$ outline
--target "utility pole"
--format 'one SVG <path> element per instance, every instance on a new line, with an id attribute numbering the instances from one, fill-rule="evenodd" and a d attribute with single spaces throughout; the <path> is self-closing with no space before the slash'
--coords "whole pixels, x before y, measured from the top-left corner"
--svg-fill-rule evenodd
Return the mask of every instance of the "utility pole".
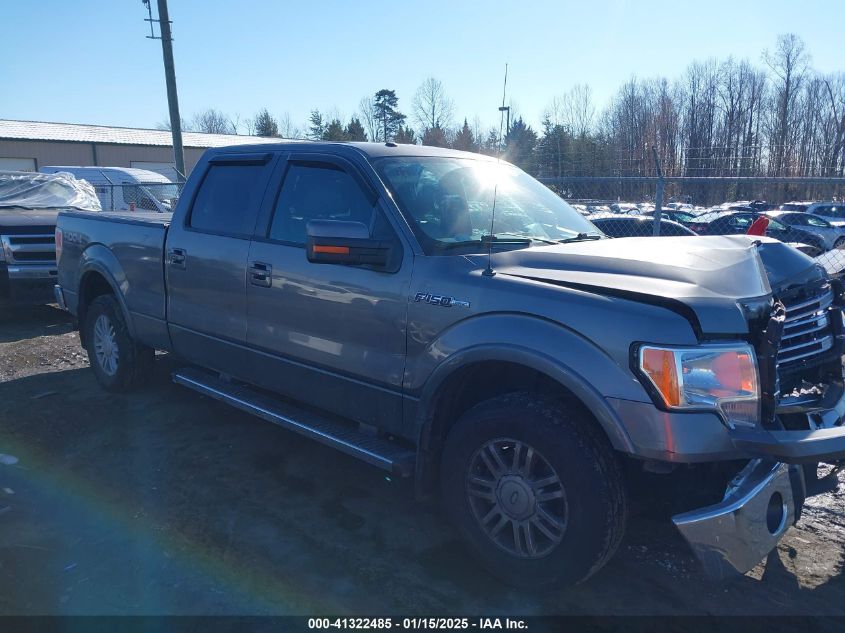
<path id="1" fill-rule="evenodd" d="M 151 35 L 148 39 L 161 39 L 171 128 L 176 169 L 181 178 L 185 180 L 185 170 L 180 113 L 179 112 L 172 43 L 171 24 L 166 0 L 157 0 L 158 10 L 158 20 L 160 28 L 160 38 L 155 37 L 152 26 L 153 21 L 150 4 L 150 0 L 142 0 L 147 7 L 150 14 L 149 20 L 151 29 Z"/>

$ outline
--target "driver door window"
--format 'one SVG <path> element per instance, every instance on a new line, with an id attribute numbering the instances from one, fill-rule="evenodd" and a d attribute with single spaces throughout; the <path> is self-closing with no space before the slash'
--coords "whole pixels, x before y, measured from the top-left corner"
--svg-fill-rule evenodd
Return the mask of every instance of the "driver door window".
<path id="1" fill-rule="evenodd" d="M 309 165 L 292 163 L 286 174 L 276 206 L 268 237 L 272 240 L 295 245 L 304 245 L 306 241 L 306 227 L 309 220 L 318 219 L 353 221 L 365 224 L 372 232 L 375 213 L 375 208 L 352 176 L 339 168 L 329 165 Z"/>

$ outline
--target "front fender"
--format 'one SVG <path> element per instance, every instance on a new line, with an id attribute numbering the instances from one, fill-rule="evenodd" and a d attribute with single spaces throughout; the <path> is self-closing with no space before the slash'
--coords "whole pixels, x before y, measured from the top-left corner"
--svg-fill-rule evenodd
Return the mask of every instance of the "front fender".
<path id="1" fill-rule="evenodd" d="M 415 423 L 417 435 L 422 441 L 431 425 L 438 393 L 455 371 L 472 364 L 487 361 L 501 361 L 519 364 L 545 374 L 573 393 L 593 413 L 615 448 L 628 453 L 634 452 L 634 446 L 621 420 L 607 401 L 608 397 L 647 402 L 651 402 L 640 383 L 631 373 L 625 361 L 617 361 L 588 339 L 558 323 L 537 317 L 514 313 L 498 313 L 476 317 L 457 323 L 437 339 L 410 369 L 409 376 L 426 376 L 424 382 L 416 386 L 419 402 Z M 502 342 L 502 333 L 507 333 L 507 343 Z M 409 381 L 412 393 L 415 385 Z"/>

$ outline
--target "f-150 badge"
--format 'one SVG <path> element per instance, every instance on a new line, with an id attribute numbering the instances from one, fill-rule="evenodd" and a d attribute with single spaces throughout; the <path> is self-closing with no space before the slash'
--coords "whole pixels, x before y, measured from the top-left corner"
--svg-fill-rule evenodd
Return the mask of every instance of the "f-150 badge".
<path id="1" fill-rule="evenodd" d="M 444 307 L 461 307 L 470 308 L 470 302 L 461 300 L 448 296 L 438 295 L 422 292 L 417 292 L 414 298 L 415 302 L 423 302 Z"/>

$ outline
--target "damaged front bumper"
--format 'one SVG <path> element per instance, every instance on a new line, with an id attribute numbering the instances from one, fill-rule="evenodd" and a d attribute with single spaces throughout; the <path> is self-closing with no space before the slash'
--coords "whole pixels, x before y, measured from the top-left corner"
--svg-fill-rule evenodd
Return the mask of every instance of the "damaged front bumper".
<path id="1" fill-rule="evenodd" d="M 692 548 L 709 576 L 719 579 L 745 573 L 755 566 L 773 550 L 788 528 L 799 519 L 806 494 L 803 472 L 800 466 L 754 458 L 730 483 L 723 500 L 717 504 L 674 516 L 673 521 Z"/>

